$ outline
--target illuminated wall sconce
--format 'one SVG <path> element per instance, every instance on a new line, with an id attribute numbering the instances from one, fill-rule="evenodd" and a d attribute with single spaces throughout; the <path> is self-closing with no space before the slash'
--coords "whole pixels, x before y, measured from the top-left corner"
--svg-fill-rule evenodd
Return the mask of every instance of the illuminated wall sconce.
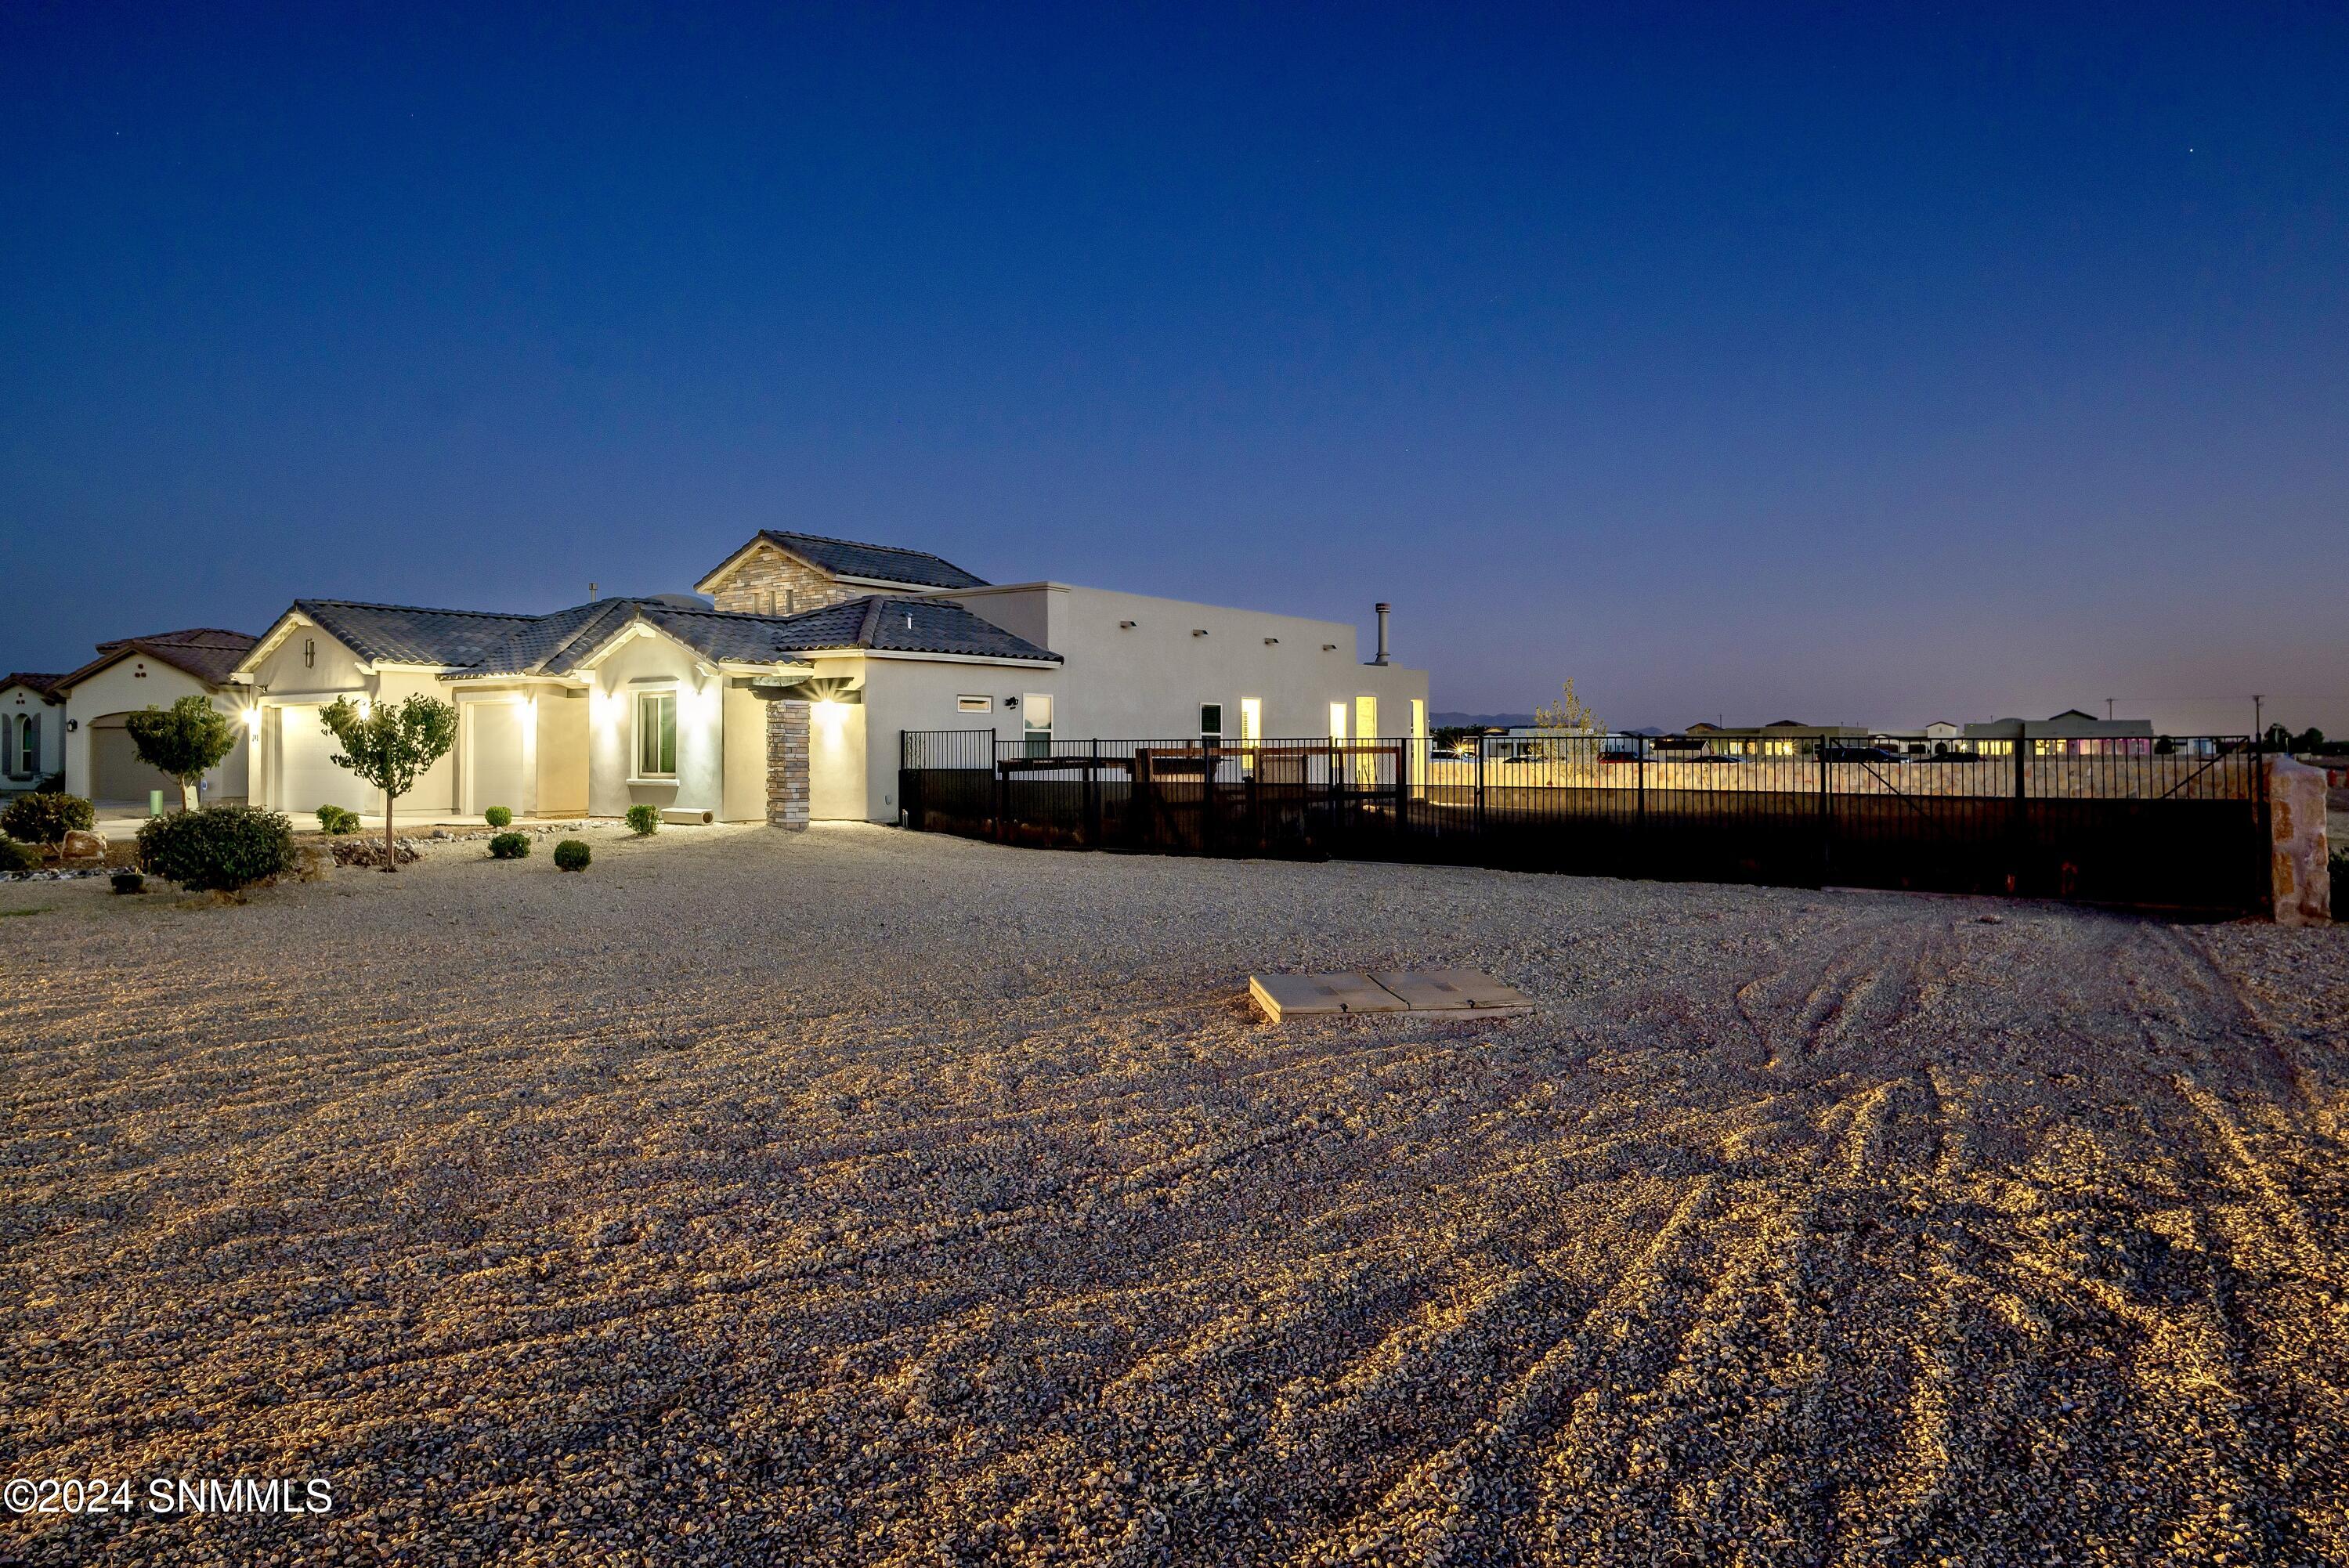
<path id="1" fill-rule="evenodd" d="M 260 706 L 256 705 L 243 709 L 243 719 L 249 734 L 257 739 L 261 732 L 263 722 L 263 713 Z"/>

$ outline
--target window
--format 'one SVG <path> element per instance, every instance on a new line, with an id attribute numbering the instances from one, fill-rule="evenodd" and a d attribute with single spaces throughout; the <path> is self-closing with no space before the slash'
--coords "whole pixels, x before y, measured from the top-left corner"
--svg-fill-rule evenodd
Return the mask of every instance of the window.
<path id="1" fill-rule="evenodd" d="M 1341 701 L 1330 703 L 1329 708 L 1330 737 L 1332 741 L 1343 741 L 1346 737 L 1347 705 Z"/>
<path id="2" fill-rule="evenodd" d="M 677 694 L 672 690 L 639 692 L 636 706 L 637 759 L 636 777 L 650 779 L 673 779 L 677 772 Z"/>
<path id="3" fill-rule="evenodd" d="M 957 696 L 957 711 L 965 713 L 988 713 L 993 711 L 993 697 L 988 695 L 962 695 Z"/>
<path id="4" fill-rule="evenodd" d="M 26 776 L 37 770 L 36 746 L 31 716 L 18 715 L 11 717 L 6 726 L 6 755 L 5 760 L 6 773 L 14 778 Z"/>
<path id="5" fill-rule="evenodd" d="M 315 667 L 316 662 L 316 646 L 315 638 L 305 638 L 304 645 L 304 663 L 305 668 Z"/>
<path id="6" fill-rule="evenodd" d="M 1050 756 L 1053 735 L 1053 700 L 1050 694 L 1023 694 L 1021 703 L 1027 755 L 1035 757 Z"/>
<path id="7" fill-rule="evenodd" d="M 1364 694 L 1357 697 L 1355 704 L 1355 737 L 1358 741 L 1375 741 L 1380 735 L 1377 697 Z M 1356 758 L 1357 783 L 1367 789 L 1376 783 L 1377 758 L 1375 753 L 1366 750 Z"/>
<path id="8" fill-rule="evenodd" d="M 1251 751 L 1261 739 L 1261 699 L 1250 697 L 1241 699 L 1241 738 L 1244 748 Z"/>
<path id="9" fill-rule="evenodd" d="M 1223 706 L 1219 704 L 1203 704 L 1200 709 L 1200 731 L 1203 744 L 1219 744 L 1223 737 Z"/>

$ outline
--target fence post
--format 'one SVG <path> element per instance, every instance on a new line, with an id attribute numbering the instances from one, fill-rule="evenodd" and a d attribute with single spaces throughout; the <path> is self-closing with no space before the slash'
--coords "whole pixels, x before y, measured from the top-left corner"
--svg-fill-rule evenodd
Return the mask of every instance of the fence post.
<path id="1" fill-rule="evenodd" d="M 2027 748 L 2030 742 L 2019 732 L 2013 743 L 2014 760 L 2013 789 L 2013 831 L 2011 850 L 2013 868 L 2009 892 L 2018 894 L 2024 889 L 2030 838 L 2027 796 Z"/>
<path id="2" fill-rule="evenodd" d="M 1201 803 L 1201 842 L 1204 852 L 1214 854 L 1216 843 L 1216 782 L 1219 760 L 1216 742 L 1203 735 L 1201 747 L 1203 757 Z"/>
<path id="3" fill-rule="evenodd" d="M 1485 738 L 1481 732 L 1475 738 L 1475 763 L 1474 776 L 1474 830 L 1481 843 L 1485 825 Z"/>
<path id="4" fill-rule="evenodd" d="M 1411 774 L 1410 740 L 1399 738 L 1396 743 L 1394 772 L 1394 836 L 1400 840 L 1406 829 L 1410 798 L 1409 780 Z"/>
<path id="5" fill-rule="evenodd" d="M 1830 879 L 1832 869 L 1832 812 L 1829 774 L 1830 764 L 1826 740 L 1823 736 L 1815 745 L 1815 758 L 1818 775 L 1818 812 L 1820 885 L 1825 886 Z"/>
<path id="6" fill-rule="evenodd" d="M 990 769 L 994 776 L 994 789 L 993 839 L 999 843 L 1008 841 L 1008 769 L 1004 768 L 999 741 L 990 734 L 988 745 Z"/>
<path id="7" fill-rule="evenodd" d="M 1087 841 L 1089 847 L 1100 848 L 1102 841 L 1102 803 L 1099 776 L 1100 741 L 1096 737 L 1091 742 L 1090 761 L 1086 769 L 1085 799 Z"/>

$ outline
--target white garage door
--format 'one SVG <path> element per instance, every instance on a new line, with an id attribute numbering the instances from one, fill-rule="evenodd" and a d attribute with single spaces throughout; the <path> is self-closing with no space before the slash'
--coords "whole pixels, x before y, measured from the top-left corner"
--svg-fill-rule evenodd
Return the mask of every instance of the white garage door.
<path id="1" fill-rule="evenodd" d="M 468 810 L 475 813 L 502 805 L 522 815 L 527 810 L 523 758 L 523 707 L 520 703 L 484 702 L 469 705 L 472 750 L 470 773 L 472 799 Z"/>
<path id="2" fill-rule="evenodd" d="M 319 706 L 288 706 L 279 710 L 284 810 L 293 816 L 314 812 L 320 805 L 336 804 L 356 811 L 382 811 L 381 799 L 356 775 L 329 760 L 340 748 L 320 721 Z"/>

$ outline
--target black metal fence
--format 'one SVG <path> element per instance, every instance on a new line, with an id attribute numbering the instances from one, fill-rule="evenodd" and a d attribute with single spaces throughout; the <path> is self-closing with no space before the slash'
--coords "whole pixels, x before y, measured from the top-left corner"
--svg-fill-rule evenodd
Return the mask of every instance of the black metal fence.
<path id="1" fill-rule="evenodd" d="M 1976 742 L 1923 756 L 1866 738 L 1757 743 L 1754 753 L 1694 748 L 1647 737 L 1485 738 L 1464 751 L 1438 749 L 1425 738 L 1068 741 L 976 731 L 903 732 L 900 786 L 905 825 L 1018 844 L 1246 856 L 1385 860 L 1640 878 L 2018 894 L 2220 914 L 2263 908 L 2269 874 L 2266 779 L 2258 756 L 2240 738 Z"/>

